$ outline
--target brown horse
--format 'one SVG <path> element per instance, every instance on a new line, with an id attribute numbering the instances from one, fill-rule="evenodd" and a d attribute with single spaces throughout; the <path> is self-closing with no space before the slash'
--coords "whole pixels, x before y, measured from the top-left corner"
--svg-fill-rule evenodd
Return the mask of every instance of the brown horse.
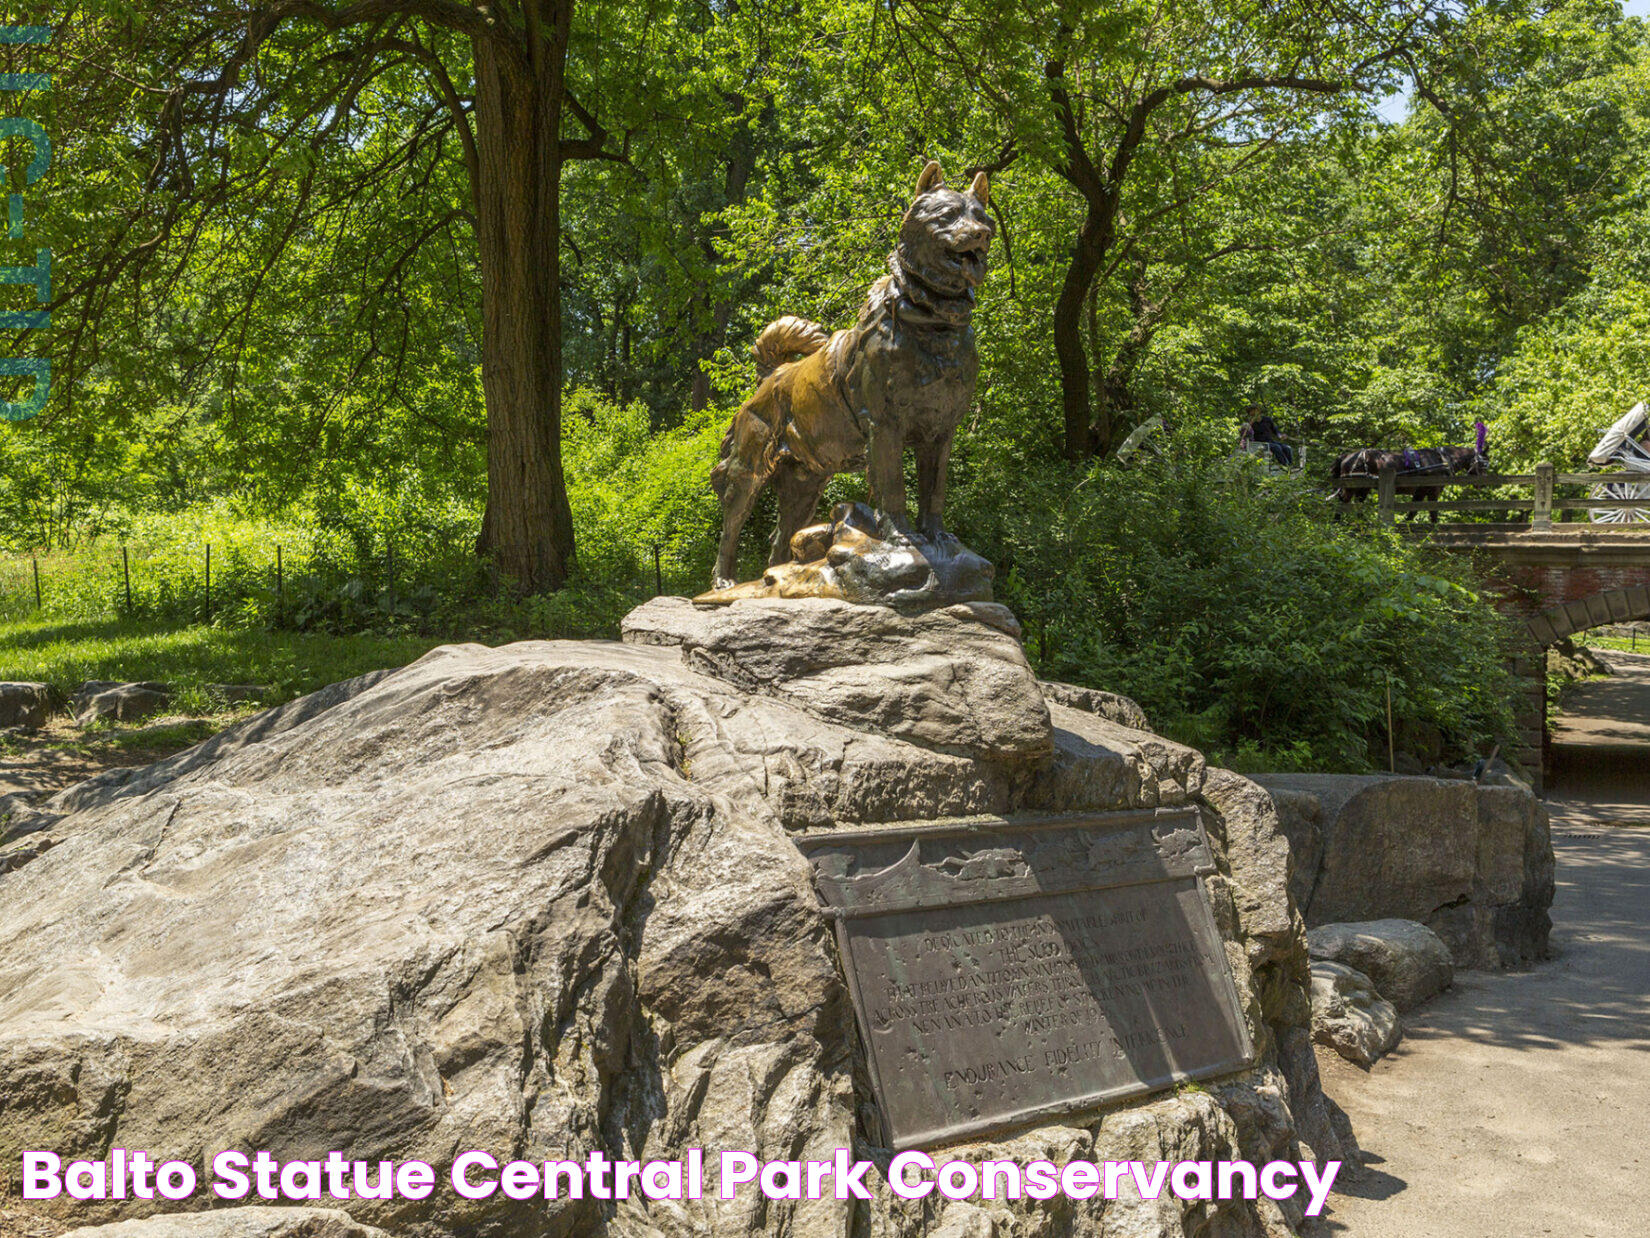
<path id="1" fill-rule="evenodd" d="M 1377 478 L 1384 469 L 1391 467 L 1399 477 L 1438 477 L 1443 480 L 1452 476 L 1488 474 L 1490 467 L 1486 429 L 1480 421 L 1477 425 L 1477 442 L 1476 447 L 1406 448 L 1401 451 L 1367 448 L 1343 454 L 1334 461 L 1331 470 L 1331 482 L 1349 478 Z M 1412 504 L 1435 504 L 1440 501 L 1445 483 L 1441 479 L 1438 485 L 1418 487 L 1412 491 Z M 1334 491 L 1342 503 L 1361 501 L 1367 496 L 1367 489 L 1338 486 Z M 1438 514 L 1436 508 L 1428 512 L 1432 521 L 1437 522 Z"/>

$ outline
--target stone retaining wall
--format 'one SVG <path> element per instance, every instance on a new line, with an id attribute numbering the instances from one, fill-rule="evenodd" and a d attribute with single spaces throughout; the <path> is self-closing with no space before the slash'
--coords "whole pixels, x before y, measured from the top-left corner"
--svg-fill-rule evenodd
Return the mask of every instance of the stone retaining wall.
<path id="1" fill-rule="evenodd" d="M 1554 869 L 1547 813 L 1539 800 L 1521 785 L 1479 785 L 1468 781 L 1385 775 L 1262 775 L 1253 779 L 1270 792 L 1291 847 L 1291 891 L 1310 928 L 1329 923 L 1395 918 L 1419 921 L 1432 929 L 1447 943 L 1458 966 L 1496 969 L 1547 956 Z"/>

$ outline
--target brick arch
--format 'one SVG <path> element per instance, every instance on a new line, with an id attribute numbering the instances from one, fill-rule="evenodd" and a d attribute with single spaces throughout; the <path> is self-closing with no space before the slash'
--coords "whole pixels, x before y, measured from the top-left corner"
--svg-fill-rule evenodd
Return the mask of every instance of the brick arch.
<path id="1" fill-rule="evenodd" d="M 1439 548 L 1470 554 L 1489 591 L 1514 631 L 1510 668 L 1514 677 L 1516 732 L 1507 755 L 1529 772 L 1538 791 L 1542 788 L 1547 743 L 1545 649 L 1575 633 L 1610 623 L 1650 619 L 1650 525 L 1560 523 L 1545 527 L 1492 525 L 1437 526 L 1443 532 L 1422 530 Z"/>
<path id="2" fill-rule="evenodd" d="M 1650 584 L 1629 587 L 1606 589 L 1578 599 L 1561 602 L 1527 618 L 1526 623 L 1530 635 L 1539 646 L 1546 647 L 1566 638 L 1577 632 L 1606 624 L 1650 619 Z"/>

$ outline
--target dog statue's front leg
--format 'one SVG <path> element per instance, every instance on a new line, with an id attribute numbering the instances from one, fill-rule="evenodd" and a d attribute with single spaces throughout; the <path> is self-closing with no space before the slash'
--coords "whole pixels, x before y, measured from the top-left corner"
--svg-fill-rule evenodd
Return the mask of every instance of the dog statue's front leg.
<path id="1" fill-rule="evenodd" d="M 940 441 L 917 444 L 916 451 L 918 482 L 918 530 L 928 540 L 937 540 L 943 533 L 943 514 L 951 437 L 947 437 Z"/>
<path id="2" fill-rule="evenodd" d="M 902 535 L 910 536 L 912 531 L 908 516 L 903 470 L 903 437 L 897 430 L 881 423 L 872 425 L 867 444 L 866 463 L 867 490 L 871 506 L 884 517 L 891 528 Z"/>

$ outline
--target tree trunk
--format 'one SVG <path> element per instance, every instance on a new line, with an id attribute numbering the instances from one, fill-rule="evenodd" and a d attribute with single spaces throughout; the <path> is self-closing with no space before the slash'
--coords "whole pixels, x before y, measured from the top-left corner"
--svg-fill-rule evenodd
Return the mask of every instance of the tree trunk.
<path id="1" fill-rule="evenodd" d="M 1132 423 L 1136 404 L 1134 386 L 1137 370 L 1150 345 L 1155 332 L 1155 326 L 1136 327 L 1121 342 L 1101 381 L 1096 418 L 1095 454 L 1105 456 L 1109 453 L 1120 426 L 1125 420 Z"/>
<path id="2" fill-rule="evenodd" d="M 530 49 L 484 37 L 475 40 L 475 124 L 477 165 L 473 179 L 483 303 L 482 375 L 488 419 L 488 500 L 478 547 L 492 556 L 498 572 L 524 593 L 559 589 L 574 562 L 574 532 L 561 460 L 562 341 L 560 295 L 560 183 L 563 158 L 560 124 L 565 88 L 566 32 L 572 0 L 560 0 L 556 14 Z"/>
<path id="3" fill-rule="evenodd" d="M 691 411 L 698 412 L 709 406 L 711 393 L 710 377 L 697 365 L 706 346 L 702 344 L 695 348 L 695 367 L 690 384 L 689 403 Z"/>
<path id="4" fill-rule="evenodd" d="M 710 330 L 695 337 L 693 349 L 693 371 L 690 389 L 690 408 L 696 412 L 708 407 L 712 393 L 710 379 L 700 363 L 714 356 L 726 336 L 726 329 L 731 319 L 732 303 L 722 302 L 711 309 L 712 325 Z M 707 304 L 710 299 L 710 288 L 706 286 L 701 289 L 701 295 Z"/>
<path id="5" fill-rule="evenodd" d="M 1181 284 L 1175 284 L 1154 301 L 1149 297 L 1148 262 L 1140 257 L 1126 287 L 1132 321 L 1099 381 L 1096 419 L 1095 450 L 1097 455 L 1106 456 L 1125 416 L 1132 424 L 1135 405 L 1134 387 L 1139 367 L 1149 350 L 1164 313 Z"/>
<path id="6" fill-rule="evenodd" d="M 1092 451 L 1090 384 L 1088 364 L 1082 338 L 1084 303 L 1106 251 L 1097 238 L 1102 226 L 1092 209 L 1080 232 L 1055 309 L 1053 328 L 1055 348 L 1059 364 L 1064 415 L 1064 450 L 1068 460 L 1077 461 L 1087 458 Z"/>
<path id="7" fill-rule="evenodd" d="M 1102 458 L 1109 454 L 1112 441 L 1112 418 L 1109 398 L 1111 389 L 1107 381 L 1109 370 L 1102 363 L 1103 351 L 1100 336 L 1098 286 L 1091 285 L 1086 301 L 1087 331 L 1086 348 L 1091 364 L 1089 373 L 1090 393 L 1093 409 L 1090 426 L 1089 448 L 1094 456 Z"/>
<path id="8" fill-rule="evenodd" d="M 714 277 L 700 283 L 694 294 L 694 315 L 708 315 L 711 320 L 709 329 L 695 334 L 691 351 L 692 374 L 689 397 L 691 409 L 696 412 L 708 407 L 712 393 L 710 380 L 701 363 L 713 357 L 724 341 L 734 307 L 729 300 L 715 300 Z M 748 123 L 740 121 L 735 129 L 725 172 L 722 200 L 724 207 L 742 203 L 755 168 L 757 149 L 755 138 Z M 709 270 L 714 273 L 721 261 L 715 240 L 727 232 L 726 224 L 717 224 L 699 240 Z M 733 116 L 741 115 L 746 105 L 745 97 L 729 93 L 723 97 Z"/>
<path id="9" fill-rule="evenodd" d="M 1110 366 L 1100 383 L 1095 418 L 1093 440 L 1094 454 L 1101 457 L 1109 456 L 1118 436 L 1118 430 L 1125 421 L 1130 420 L 1135 404 L 1131 383 L 1132 372 Z"/>

